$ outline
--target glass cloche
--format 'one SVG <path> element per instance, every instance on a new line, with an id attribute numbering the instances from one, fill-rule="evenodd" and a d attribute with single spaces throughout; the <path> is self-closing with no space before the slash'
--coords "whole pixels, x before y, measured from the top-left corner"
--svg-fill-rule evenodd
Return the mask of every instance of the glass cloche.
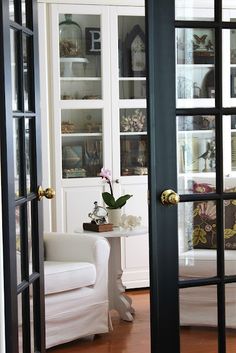
<path id="1" fill-rule="evenodd" d="M 65 21 L 60 22 L 59 25 L 60 47 L 60 57 L 82 57 L 82 32 L 81 28 L 78 23 L 72 21 L 72 15 L 70 14 L 65 14 Z"/>

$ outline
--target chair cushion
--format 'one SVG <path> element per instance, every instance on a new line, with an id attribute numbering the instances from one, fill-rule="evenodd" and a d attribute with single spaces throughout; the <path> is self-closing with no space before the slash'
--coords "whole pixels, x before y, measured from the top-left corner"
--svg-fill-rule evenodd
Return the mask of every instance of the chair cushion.
<path id="1" fill-rule="evenodd" d="M 45 294 L 59 293 L 88 286 L 94 285 L 96 280 L 96 269 L 94 265 L 90 263 L 84 262 L 63 262 L 45 261 L 44 264 L 45 288 Z"/>

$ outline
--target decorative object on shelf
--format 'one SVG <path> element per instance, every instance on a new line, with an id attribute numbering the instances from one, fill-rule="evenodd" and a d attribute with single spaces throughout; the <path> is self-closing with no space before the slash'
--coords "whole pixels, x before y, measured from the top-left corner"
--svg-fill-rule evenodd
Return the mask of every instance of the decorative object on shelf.
<path id="1" fill-rule="evenodd" d="M 59 23 L 59 27 L 60 47 L 60 57 L 82 57 L 82 32 L 81 28 L 78 23 L 72 21 L 72 15 L 70 14 L 65 14 L 65 20 Z"/>
<path id="2" fill-rule="evenodd" d="M 102 167 L 100 174 L 103 180 L 104 180 L 109 184 L 110 192 L 104 192 L 102 193 L 102 197 L 104 202 L 107 206 L 108 216 L 109 223 L 113 223 L 114 226 L 118 226 L 120 221 L 121 213 L 121 208 L 126 204 L 127 200 L 133 196 L 128 194 L 122 196 L 117 199 L 114 198 L 112 185 L 111 184 L 111 174 L 110 170 L 103 168 Z"/>
<path id="3" fill-rule="evenodd" d="M 107 223 L 107 212 L 105 208 L 101 206 L 98 206 L 98 204 L 96 200 L 94 203 L 94 207 L 93 211 L 88 214 L 89 218 L 91 218 L 92 219 L 90 223 L 83 223 L 83 229 L 86 230 L 100 232 L 104 232 L 113 230 L 113 226 L 111 223 Z"/>
<path id="4" fill-rule="evenodd" d="M 101 51 L 101 37 L 100 28 L 94 27 L 88 27 L 86 28 L 85 29 L 85 34 L 86 50 L 86 54 L 89 55 L 100 55 Z"/>
<path id="5" fill-rule="evenodd" d="M 124 132 L 140 132 L 144 131 L 144 127 L 146 123 L 146 117 L 141 110 L 137 109 L 136 109 L 132 115 L 124 116 L 122 116 L 120 121 L 121 131 Z"/>
<path id="6" fill-rule="evenodd" d="M 195 29 L 195 33 L 193 35 L 192 41 L 193 49 L 193 53 L 194 63 L 197 64 L 213 64 L 214 62 L 214 58 L 215 54 L 214 49 L 214 33 L 212 29 L 204 29 L 204 33 L 202 29 Z"/>
<path id="7" fill-rule="evenodd" d="M 81 168 L 82 166 L 83 154 L 83 150 L 82 145 L 73 145 L 69 146 L 63 146 L 62 149 L 62 153 L 63 169 Z"/>
<path id="8" fill-rule="evenodd" d="M 145 35 L 143 31 L 139 25 L 135 25 L 131 31 L 127 35 L 124 42 L 123 55 L 124 55 L 123 64 L 123 68 L 124 76 L 145 76 L 146 72 L 146 66 L 145 43 Z"/>
<path id="9" fill-rule="evenodd" d="M 201 89 L 197 84 L 195 81 L 193 84 L 193 98 L 200 98 L 201 96 Z"/>
<path id="10" fill-rule="evenodd" d="M 203 160 L 204 158 L 204 170 L 203 168 L 202 172 L 211 172 L 215 171 L 215 162 L 216 154 L 215 145 L 215 141 L 214 139 L 210 141 L 207 141 L 206 151 L 197 158 L 198 160 L 202 158 Z M 196 160 L 192 162 L 195 163 L 196 161 Z"/>
<path id="11" fill-rule="evenodd" d="M 94 207 L 93 211 L 88 214 L 89 218 L 93 219 L 92 220 L 91 222 L 98 224 L 96 225 L 103 224 L 107 223 L 106 219 L 107 215 L 107 212 L 105 208 L 101 206 L 98 206 L 98 204 L 96 200 L 94 203 Z"/>
<path id="12" fill-rule="evenodd" d="M 75 126 L 74 124 L 69 122 L 70 121 L 62 121 L 61 124 L 61 132 L 64 133 L 73 133 L 75 130 Z"/>
<path id="13" fill-rule="evenodd" d="M 74 168 L 70 169 L 63 169 L 63 178 L 83 178 L 87 176 L 87 173 L 85 169 L 81 168 Z"/>
<path id="14" fill-rule="evenodd" d="M 135 167 L 134 170 L 134 174 L 137 175 L 147 175 L 148 173 L 148 168 L 146 167 Z"/>
<path id="15" fill-rule="evenodd" d="M 143 219 L 139 216 L 129 215 L 123 214 L 121 217 L 120 224 L 119 224 L 121 228 L 127 229 L 131 230 L 141 225 L 141 219 Z"/>

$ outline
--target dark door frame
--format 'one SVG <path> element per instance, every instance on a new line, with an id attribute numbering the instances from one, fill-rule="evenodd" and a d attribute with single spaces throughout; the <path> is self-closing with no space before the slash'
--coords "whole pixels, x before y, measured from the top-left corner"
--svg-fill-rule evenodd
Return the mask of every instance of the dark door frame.
<path id="1" fill-rule="evenodd" d="M 39 103 L 38 35 L 37 0 L 25 0 L 26 18 L 26 25 L 22 24 L 21 19 L 22 12 L 21 1 L 17 0 L 12 1 L 11 5 L 14 9 L 14 19 L 10 19 L 9 8 L 10 0 L 2 0 L 0 6 L 0 18 L 1 22 L 0 41 L 0 80 L 1 84 L 0 107 L 1 124 L 0 135 L 1 161 L 2 224 L 3 242 L 4 292 L 5 310 L 5 339 L 6 353 L 18 353 L 18 296 L 22 295 L 22 308 L 23 326 L 22 333 L 24 353 L 30 353 L 31 337 L 31 329 L 34 340 L 34 350 L 38 353 L 45 353 L 44 317 L 43 270 L 42 210 L 42 206 L 37 204 L 37 186 L 41 180 L 41 157 Z M 16 64 L 18 68 L 18 88 L 17 95 L 19 104 L 16 111 L 12 111 L 11 50 L 10 45 L 11 41 L 10 32 L 17 33 L 16 47 L 17 55 Z M 19 121 L 20 139 L 19 151 L 20 174 L 20 194 L 17 198 L 15 194 L 14 137 L 13 120 Z M 21 270 L 22 276 L 21 283 L 17 285 L 16 256 L 16 228 L 15 213 L 16 207 L 21 207 L 22 212 L 20 217 L 21 233 Z M 26 184 L 26 157 L 25 144 L 27 133 L 29 137 L 30 153 L 29 158 L 32 169 L 30 175 L 30 192 Z M 28 216 L 32 221 L 31 231 L 32 239 L 32 274 L 29 273 L 28 238 Z M 23 40 L 25 39 L 28 64 L 27 69 L 27 80 L 24 76 Z M 30 285 L 32 288 L 34 324 L 32 329 L 30 322 Z M 26 79 L 28 86 L 28 96 L 29 108 L 24 107 L 24 92 Z M 31 206 L 31 212 L 27 215 L 27 206 L 29 202 Z M 28 133 L 26 127 L 28 121 Z"/>

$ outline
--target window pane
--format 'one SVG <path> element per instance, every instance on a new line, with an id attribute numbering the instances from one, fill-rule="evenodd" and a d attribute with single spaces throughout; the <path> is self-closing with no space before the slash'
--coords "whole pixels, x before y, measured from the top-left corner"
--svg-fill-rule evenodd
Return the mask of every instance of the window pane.
<path id="1" fill-rule="evenodd" d="M 207 0 L 203 1 L 199 0 L 175 0 L 175 6 L 176 20 L 206 21 L 210 21 L 214 20 L 214 0 Z"/>
<path id="2" fill-rule="evenodd" d="M 186 280 L 196 278 L 212 277 L 216 275 L 217 268 L 216 257 L 217 240 L 216 219 L 216 201 L 196 201 L 194 202 L 186 202 L 178 205 L 178 213 L 179 229 L 178 233 L 179 249 L 179 274 L 180 280 Z"/>
<path id="3" fill-rule="evenodd" d="M 132 175 L 147 175 L 148 171 L 147 165 L 148 161 L 147 150 L 147 130 L 146 109 L 136 108 L 138 109 L 120 109 L 120 144 L 121 166 L 121 176 Z"/>
<path id="4" fill-rule="evenodd" d="M 16 260 L 17 272 L 16 270 L 17 276 L 17 285 L 21 283 L 22 279 L 22 242 L 21 219 L 21 209 L 18 205 L 15 209 L 15 222 L 16 240 Z"/>
<path id="5" fill-rule="evenodd" d="M 18 74 L 19 76 L 18 68 L 18 64 L 17 59 L 18 61 L 17 49 L 17 45 L 18 33 L 14 30 L 10 30 L 11 51 L 11 69 L 12 97 L 12 110 L 16 111 L 19 110 L 19 83 Z"/>
<path id="6" fill-rule="evenodd" d="M 23 195 L 22 174 L 23 171 L 21 167 L 22 155 L 22 146 L 20 136 L 21 129 L 22 119 L 20 119 L 14 118 L 13 122 L 14 126 L 14 137 L 13 141 L 14 155 L 14 171 L 15 191 L 15 197 L 18 198 L 22 196 Z"/>
<path id="7" fill-rule="evenodd" d="M 234 0 L 232 1 L 226 0 L 222 0 L 222 4 L 223 12 L 222 10 L 223 21 L 227 21 L 234 22 L 236 21 L 236 4 Z"/>
<path id="8" fill-rule="evenodd" d="M 180 290 L 180 326 L 181 324 L 180 339 L 181 353 L 189 353 L 218 352 L 218 340 L 217 317 L 217 290 L 216 286 L 203 286 L 205 287 L 186 288 Z"/>
<path id="9" fill-rule="evenodd" d="M 100 16 L 97 15 L 59 14 L 59 29 L 60 65 L 61 87 L 61 99 L 101 99 L 102 94 L 101 81 L 101 49 Z"/>
<path id="10" fill-rule="evenodd" d="M 208 107 L 214 107 L 215 103 L 215 76 L 214 72 L 215 62 L 215 34 L 213 29 L 187 28 L 189 29 L 176 29 L 176 36 L 177 63 L 176 72 L 176 88 L 177 108 L 183 108 Z"/>
<path id="11" fill-rule="evenodd" d="M 177 142 L 178 192 L 179 194 L 200 193 L 204 193 L 215 192 L 216 178 L 215 168 L 216 166 L 215 139 L 215 116 L 179 116 L 177 119 Z"/>
<path id="12" fill-rule="evenodd" d="M 236 190 L 236 134 L 236 115 L 230 116 L 223 116 L 223 153 L 224 159 L 223 157 L 224 169 L 224 192 L 235 192 Z"/>
<path id="13" fill-rule="evenodd" d="M 229 283 L 231 284 L 226 284 L 225 289 L 225 293 L 226 313 L 226 352 L 229 353 L 233 353 L 235 352 L 236 340 L 236 330 L 235 332 L 236 324 L 236 319 L 235 321 L 236 315 L 236 300 L 235 302 L 236 294 L 236 284 L 234 283 Z"/>

